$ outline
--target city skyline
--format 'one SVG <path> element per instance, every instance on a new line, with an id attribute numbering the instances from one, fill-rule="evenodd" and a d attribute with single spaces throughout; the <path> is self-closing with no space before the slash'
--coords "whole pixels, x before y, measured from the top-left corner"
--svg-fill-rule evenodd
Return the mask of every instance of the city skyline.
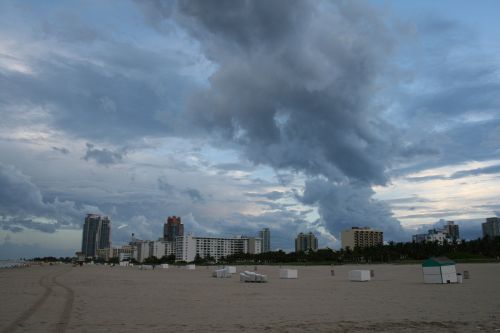
<path id="1" fill-rule="evenodd" d="M 55 1 L 5 1 L 0 3 L 0 239 L 0 259 L 49 255 L 70 256 L 82 245 L 83 216 L 92 213 L 109 216 L 113 223 L 112 244 L 126 244 L 131 234 L 146 240 L 163 234 L 163 219 L 175 212 L 187 229 L 200 236 L 251 234 L 268 227 L 272 235 L 272 249 L 294 250 L 292 241 L 299 232 L 317 234 L 319 246 L 339 249 L 341 231 L 359 225 L 383 231 L 385 240 L 406 241 L 452 220 L 460 227 L 460 236 L 466 239 L 481 237 L 484 219 L 500 215 L 500 88 L 498 51 L 500 27 L 495 14 L 500 11 L 500 2 L 486 0 L 479 6 L 467 1 L 327 1 L 217 2 L 207 1 L 166 2 L 118 1 Z"/>

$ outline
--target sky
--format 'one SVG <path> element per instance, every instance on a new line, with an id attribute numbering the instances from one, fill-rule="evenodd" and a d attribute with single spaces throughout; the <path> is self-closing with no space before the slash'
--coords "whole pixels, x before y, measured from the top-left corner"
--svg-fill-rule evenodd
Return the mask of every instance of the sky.
<path id="1" fill-rule="evenodd" d="M 54 255 L 71 256 L 80 249 L 84 216 L 90 212 L 109 216 L 112 222 L 112 243 L 117 246 L 127 243 L 132 233 L 143 239 L 159 239 L 167 216 L 181 216 L 186 231 L 199 236 L 255 235 L 264 227 L 270 228 L 272 249 L 292 250 L 294 237 L 301 231 L 317 234 L 320 247 L 340 248 L 340 231 L 353 226 L 367 226 L 383 230 L 385 241 L 409 241 L 412 235 L 452 219 L 460 225 L 462 239 L 479 238 L 485 217 L 500 216 L 500 24 L 495 16 L 500 10 L 500 2 L 482 0 L 480 6 L 469 1 L 347 1 L 295 0 L 247 1 L 240 0 L 166 1 L 55 1 L 1 1 L 0 9 L 0 259 Z"/>

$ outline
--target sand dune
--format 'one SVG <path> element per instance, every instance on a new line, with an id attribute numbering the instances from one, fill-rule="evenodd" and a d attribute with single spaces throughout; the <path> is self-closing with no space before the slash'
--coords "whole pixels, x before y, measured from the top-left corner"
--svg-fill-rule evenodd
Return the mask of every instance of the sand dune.
<path id="1" fill-rule="evenodd" d="M 500 331 L 500 264 L 468 264 L 457 266 L 458 271 L 469 270 L 472 276 L 462 284 L 444 285 L 423 285 L 420 265 L 374 265 L 361 268 L 375 270 L 375 280 L 363 283 L 349 282 L 347 272 L 360 266 L 334 266 L 335 276 L 331 276 L 329 266 L 298 267 L 300 277 L 296 280 L 279 280 L 279 266 L 259 266 L 257 271 L 268 275 L 269 282 L 264 284 L 241 283 L 237 276 L 230 279 L 216 279 L 211 277 L 212 268 L 200 267 L 193 271 L 174 267 L 168 269 L 140 270 L 135 267 L 119 267 L 95 266 L 73 267 L 65 265 L 0 270 L 0 332 L 138 332 L 200 332 L 263 332 L 415 332 L 447 332 Z M 237 271 L 252 270 L 254 266 L 240 267 Z"/>

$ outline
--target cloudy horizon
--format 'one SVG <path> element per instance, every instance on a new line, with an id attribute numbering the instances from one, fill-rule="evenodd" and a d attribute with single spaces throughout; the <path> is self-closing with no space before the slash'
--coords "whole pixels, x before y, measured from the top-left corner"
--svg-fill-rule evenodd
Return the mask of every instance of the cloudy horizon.
<path id="1" fill-rule="evenodd" d="M 286 0 L 258 1 L 149 1 L 3 1 L 0 9 L 0 259 L 51 255 L 70 256 L 81 248 L 81 231 L 86 213 L 106 214 L 112 221 L 112 244 L 126 244 L 132 232 L 141 239 L 159 239 L 166 216 L 181 216 L 187 233 L 212 236 L 253 235 L 266 226 L 271 229 L 272 247 L 291 251 L 296 233 L 312 231 L 319 237 L 319 247 L 340 248 L 340 230 L 354 226 L 369 226 L 384 231 L 384 240 L 409 241 L 413 234 L 450 219 L 459 223 L 463 239 L 481 237 L 481 223 L 487 217 L 500 216 L 500 128 L 499 25 L 496 18 L 500 3 L 486 0 L 480 6 L 464 1 L 328 1 Z"/>

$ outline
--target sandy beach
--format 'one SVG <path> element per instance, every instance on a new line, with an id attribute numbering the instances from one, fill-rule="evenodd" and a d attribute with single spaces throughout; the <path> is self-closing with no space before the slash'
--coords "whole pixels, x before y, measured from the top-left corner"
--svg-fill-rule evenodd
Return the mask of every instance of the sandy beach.
<path id="1" fill-rule="evenodd" d="M 500 332 L 500 264 L 457 264 L 457 271 L 469 270 L 471 277 L 462 284 L 442 285 L 423 285 L 420 265 L 400 265 L 334 266 L 335 276 L 330 275 L 331 266 L 294 267 L 299 269 L 299 278 L 295 280 L 279 280 L 279 266 L 258 266 L 257 271 L 268 275 L 269 282 L 262 284 L 240 283 L 238 276 L 228 279 L 211 278 L 212 267 L 197 267 L 194 271 L 173 267 L 168 269 L 140 270 L 136 267 L 114 267 L 89 265 L 82 267 L 60 265 L 0 270 L 0 332 L 238 332 L 381 332 L 475 332 Z M 357 269 L 375 269 L 375 278 L 369 282 L 350 282 L 347 278 L 348 270 Z M 238 272 L 246 269 L 252 270 L 253 266 L 238 266 Z"/>

